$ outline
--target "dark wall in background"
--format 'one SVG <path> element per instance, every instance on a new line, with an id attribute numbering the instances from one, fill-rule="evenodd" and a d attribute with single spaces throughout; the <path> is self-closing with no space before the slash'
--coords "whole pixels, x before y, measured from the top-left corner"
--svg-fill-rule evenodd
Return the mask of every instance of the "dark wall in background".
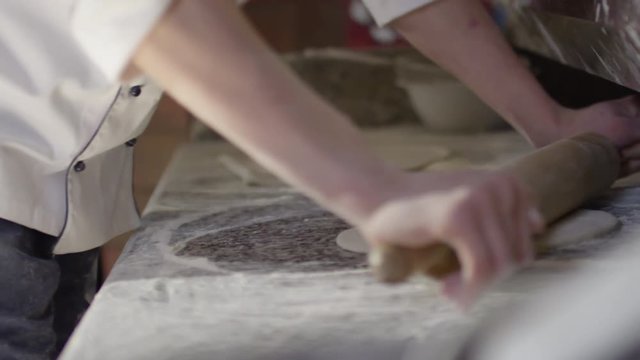
<path id="1" fill-rule="evenodd" d="M 312 47 L 341 46 L 345 44 L 345 37 L 347 20 L 345 0 L 254 0 L 245 5 L 244 10 L 250 20 L 265 39 L 274 49 L 280 52 L 287 52 Z"/>
<path id="2" fill-rule="evenodd" d="M 630 95 L 637 94 L 635 91 L 589 73 L 561 64 L 557 62 L 526 51 L 519 51 L 520 55 L 524 56 L 529 61 L 531 69 L 548 94 L 555 99 L 562 105 L 572 108 L 581 108 L 599 102 L 618 98 Z"/>

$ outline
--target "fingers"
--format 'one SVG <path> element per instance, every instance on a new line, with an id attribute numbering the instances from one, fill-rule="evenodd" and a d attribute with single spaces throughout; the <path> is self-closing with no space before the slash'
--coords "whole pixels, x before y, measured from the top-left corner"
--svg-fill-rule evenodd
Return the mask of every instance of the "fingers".
<path id="1" fill-rule="evenodd" d="M 516 179 L 508 175 L 500 175 L 501 183 L 496 184 L 497 203 L 501 204 L 499 221 L 495 226 L 501 227 L 506 235 L 502 244 L 498 243 L 494 245 L 510 251 L 508 255 L 510 260 L 505 266 L 512 266 L 529 262 L 533 257 L 533 245 L 531 239 L 532 235 L 541 232 L 544 227 L 544 221 L 532 204 L 531 197 L 527 188 Z"/>
<path id="2" fill-rule="evenodd" d="M 461 285 L 456 282 L 444 284 L 444 292 L 463 306 L 473 301 L 488 284 L 499 277 L 507 275 L 518 265 L 523 265 L 533 259 L 534 249 L 532 242 L 532 234 L 542 231 L 544 224 L 541 217 L 533 206 L 526 189 L 516 180 L 501 174 L 497 178 L 488 180 L 486 185 L 477 191 L 468 201 L 475 208 L 472 212 L 459 209 L 473 219 L 459 218 L 457 222 L 467 224 L 457 236 L 457 241 L 453 244 L 456 249 L 463 269 Z"/>
<path id="3" fill-rule="evenodd" d="M 639 139 L 637 138 L 640 137 L 640 95 L 632 95 L 622 99 L 626 105 L 626 115 L 631 121 L 630 126 L 628 129 L 635 139 Z M 623 155 L 625 159 L 631 159 L 633 158 L 640 159 L 640 148 L 638 148 L 638 144 L 631 144 L 632 149 L 634 146 L 636 149 L 632 151 L 633 155 L 629 156 Z"/>
<path id="4" fill-rule="evenodd" d="M 628 147 L 627 147 L 622 151 L 622 155 L 625 160 L 640 159 L 640 144 L 634 144 Z"/>
<path id="5" fill-rule="evenodd" d="M 517 213 L 516 217 L 520 222 L 518 238 L 518 246 L 519 258 L 522 264 L 526 264 L 532 262 L 535 257 L 535 248 L 532 237 L 539 234 L 543 233 L 545 229 L 545 224 L 544 219 L 537 208 L 533 206 L 532 197 L 526 187 L 518 182 L 516 185 L 518 189 L 517 193 L 518 199 Z"/>
<path id="6" fill-rule="evenodd" d="M 441 285 L 441 291 L 442 295 L 451 300 L 463 311 L 468 309 L 477 296 L 478 288 L 470 289 L 465 283 L 461 273 L 455 273 L 442 280 Z"/>
<path id="7" fill-rule="evenodd" d="M 625 110 L 626 115 L 631 116 L 636 116 L 640 115 L 640 96 L 636 95 L 631 95 L 617 100 L 618 103 L 623 106 L 624 112 Z"/>
<path id="8" fill-rule="evenodd" d="M 444 296 L 452 299 L 461 298 L 461 290 L 464 286 L 464 282 L 461 273 L 458 272 L 450 275 L 443 279 L 441 283 L 441 291 Z"/>
<path id="9" fill-rule="evenodd" d="M 527 216 L 529 223 L 533 230 L 533 235 L 537 235 L 542 234 L 546 230 L 546 226 L 545 221 L 542 215 L 538 209 L 534 207 L 530 207 L 528 211 Z"/>
<path id="10" fill-rule="evenodd" d="M 493 191 L 488 191 L 486 195 L 491 198 L 486 202 L 491 209 L 480 209 L 480 213 L 490 210 L 496 215 L 492 216 L 486 216 L 482 217 L 482 224 L 484 239 L 493 256 L 492 258 L 496 272 L 501 273 L 506 272 L 516 264 L 516 238 L 518 221 L 513 216 L 514 212 L 513 209 L 516 204 L 515 194 L 506 180 L 502 180 L 503 185 L 499 187 L 495 185 Z"/>
<path id="11" fill-rule="evenodd" d="M 473 233 L 461 238 L 453 244 L 462 267 L 462 271 L 459 278 L 452 277 L 445 281 L 444 286 L 446 295 L 463 308 L 468 307 L 479 296 L 480 292 L 495 275 L 496 268 L 491 250 L 486 242 L 486 237 L 482 236 L 482 230 L 479 223 L 472 228 Z"/>
<path id="12" fill-rule="evenodd" d="M 636 143 L 625 148 L 621 152 L 622 157 L 622 161 L 621 172 L 620 177 L 624 177 L 635 173 L 640 171 L 640 143 Z"/>
<path id="13" fill-rule="evenodd" d="M 414 196 L 401 198 L 386 205 L 377 211 L 362 229 L 368 240 L 377 243 L 395 244 L 411 248 L 422 248 L 437 241 L 446 243 L 456 251 L 461 267 L 461 273 L 442 282 L 444 293 L 462 306 L 472 303 L 486 286 L 501 275 L 510 273 L 516 265 L 522 265 L 532 260 L 534 253 L 532 234 L 540 232 L 544 227 L 543 219 L 535 208 L 527 189 L 517 179 L 501 173 L 477 173 L 473 179 L 466 174 L 459 186 L 453 186 L 447 190 L 418 193 Z"/>
<path id="14" fill-rule="evenodd" d="M 636 172 L 640 171 L 640 144 L 635 144 L 630 146 L 623 149 L 622 152 L 623 161 L 621 171 L 621 175 L 622 177 L 630 175 Z"/>
<path id="15" fill-rule="evenodd" d="M 621 169 L 621 177 L 624 177 L 640 171 L 640 143 L 636 143 L 623 149 L 621 154 L 622 154 L 623 161 Z"/>
<path id="16" fill-rule="evenodd" d="M 629 174 L 638 171 L 637 166 L 632 166 L 636 164 L 626 164 L 630 162 L 635 163 L 640 160 L 640 143 L 636 143 L 623 149 L 621 153 L 622 157 L 623 164 L 622 171 L 624 175 Z"/>
<path id="17" fill-rule="evenodd" d="M 633 159 L 635 160 L 631 160 L 623 162 L 621 170 L 621 177 L 623 177 L 631 175 L 640 171 L 640 159 Z"/>

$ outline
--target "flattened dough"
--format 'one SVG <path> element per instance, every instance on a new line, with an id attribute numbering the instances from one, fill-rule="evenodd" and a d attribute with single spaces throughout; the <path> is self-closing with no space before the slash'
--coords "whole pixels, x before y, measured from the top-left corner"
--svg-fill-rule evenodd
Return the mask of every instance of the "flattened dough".
<path id="1" fill-rule="evenodd" d="M 436 162 L 429 165 L 425 170 L 430 171 L 441 171 L 462 170 L 469 169 L 473 168 L 473 164 L 469 160 L 462 158 L 457 158 L 449 159 L 441 161 Z"/>
<path id="2" fill-rule="evenodd" d="M 430 171 L 446 171 L 455 170 L 478 169 L 492 170 L 500 168 L 507 164 L 512 162 L 523 155 L 519 155 L 507 154 L 508 155 L 499 156 L 489 162 L 483 163 L 471 163 L 468 159 L 461 157 L 449 157 L 431 164 L 423 170 Z"/>
<path id="3" fill-rule="evenodd" d="M 620 226 L 619 220 L 614 216 L 605 211 L 587 210 L 578 210 L 554 225 L 549 229 L 545 235 L 540 238 L 540 241 L 549 246 L 562 246 L 600 236 L 610 232 Z"/>
<path id="4" fill-rule="evenodd" d="M 416 171 L 451 156 L 451 150 L 445 147 L 429 145 L 417 145 L 413 146 L 407 145 L 378 145 L 374 147 L 374 152 L 384 160 L 400 169 L 410 171 Z"/>
<path id="5" fill-rule="evenodd" d="M 352 228 L 343 231 L 337 235 L 336 240 L 339 247 L 345 250 L 357 253 L 361 253 L 366 254 L 369 250 L 369 246 L 367 241 L 361 235 L 356 228 Z"/>
<path id="6" fill-rule="evenodd" d="M 555 247 L 562 246 L 600 236 L 615 230 L 620 224 L 619 220 L 614 216 L 604 211 L 588 210 L 579 210 L 552 226 L 539 240 L 548 246 Z M 360 253 L 367 253 L 369 249 L 368 244 L 356 229 L 352 228 L 342 232 L 336 237 L 336 241 L 339 247 L 345 250 Z"/>

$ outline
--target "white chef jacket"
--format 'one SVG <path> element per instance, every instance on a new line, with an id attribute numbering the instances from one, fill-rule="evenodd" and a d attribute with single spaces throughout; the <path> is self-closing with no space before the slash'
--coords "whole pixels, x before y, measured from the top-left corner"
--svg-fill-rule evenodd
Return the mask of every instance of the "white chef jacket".
<path id="1" fill-rule="evenodd" d="M 437 0 L 363 0 L 363 2 L 368 8 L 376 22 L 380 26 L 388 25 L 392 21 L 415 10 Z"/>
<path id="2" fill-rule="evenodd" d="M 54 252 L 60 254 L 84 251 L 100 246 L 113 237 L 136 227 L 139 223 L 139 216 L 132 195 L 132 160 L 134 140 L 144 129 L 161 95 L 161 91 L 147 80 L 141 79 L 129 84 L 119 84 L 117 80 L 137 47 L 170 5 L 171 0 L 56 0 L 55 4 L 44 0 L 0 1 L 0 129 L 0 217 L 60 238 Z M 366 0 L 378 23 L 383 24 L 430 1 L 428 0 Z"/>
<path id="3" fill-rule="evenodd" d="M 132 194 L 132 167 L 133 139 L 142 132 L 161 95 L 160 90 L 143 79 L 127 85 L 121 85 L 114 81 L 118 67 L 123 67 L 134 48 L 162 12 L 159 1 L 103 1 L 57 0 L 53 2 L 42 0 L 0 1 L 0 131 L 0 217 L 61 238 L 54 251 L 59 254 L 82 251 L 97 247 L 114 236 L 138 226 L 139 218 Z M 108 55 L 109 51 L 113 52 L 108 66 L 92 59 Z M 126 17 L 122 11 L 125 3 L 129 7 Z M 99 5 L 105 11 L 97 17 Z M 99 31 L 89 31 L 92 23 Z M 119 34 L 125 41 L 115 41 Z M 143 4 L 148 11 L 142 16 Z M 108 23 L 104 20 L 117 13 Z"/>

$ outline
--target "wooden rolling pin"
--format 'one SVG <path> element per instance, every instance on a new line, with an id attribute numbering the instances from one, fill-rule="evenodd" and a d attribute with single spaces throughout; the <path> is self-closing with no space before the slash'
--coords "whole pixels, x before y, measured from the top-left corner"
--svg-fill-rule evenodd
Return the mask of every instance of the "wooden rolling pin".
<path id="1" fill-rule="evenodd" d="M 605 137 L 594 134 L 584 134 L 546 146 L 504 167 L 503 170 L 517 177 L 530 189 L 546 223 L 551 223 L 578 207 L 587 200 L 604 192 L 614 183 L 620 173 L 621 159 L 616 147 Z M 418 249 L 387 245 L 381 245 L 373 248 L 369 256 L 369 263 L 376 277 L 383 282 L 392 283 L 402 282 L 415 272 L 439 279 L 460 269 L 460 264 L 453 249 L 441 242 Z"/>

